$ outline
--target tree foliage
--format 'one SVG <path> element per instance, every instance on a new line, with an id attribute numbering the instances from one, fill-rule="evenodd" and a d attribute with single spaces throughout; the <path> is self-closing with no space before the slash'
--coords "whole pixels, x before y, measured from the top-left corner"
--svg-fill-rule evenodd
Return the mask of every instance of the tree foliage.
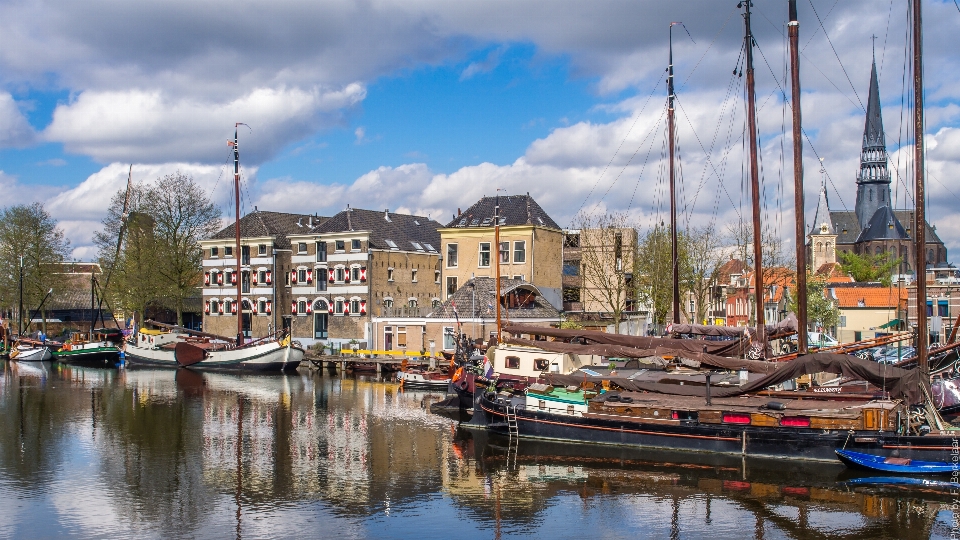
<path id="1" fill-rule="evenodd" d="M 836 304 L 825 295 L 827 277 L 814 274 L 807 274 L 807 315 L 808 321 L 818 327 L 825 328 L 836 327 L 839 323 L 839 310 Z M 797 313 L 797 295 L 791 295 L 788 301 L 788 310 Z"/>
<path id="2" fill-rule="evenodd" d="M 113 196 L 101 231 L 94 235 L 100 261 L 110 274 L 109 294 L 118 307 L 143 317 L 148 307 L 163 307 L 176 311 L 178 323 L 182 323 L 184 302 L 202 282 L 202 261 L 198 241 L 213 235 L 219 229 L 219 211 L 192 177 L 178 172 L 159 178 L 151 183 L 143 183 L 131 186 L 129 207 L 123 212 L 128 190 L 121 190 Z M 118 249 L 121 227 L 125 231 Z"/>
<path id="3" fill-rule="evenodd" d="M 61 266 L 70 254 L 69 242 L 55 220 L 39 202 L 28 205 L 20 205 L 9 207 L 0 212 L 0 284 L 0 298 L 3 306 L 13 307 L 19 304 L 20 261 L 23 257 L 23 288 L 24 318 L 28 317 L 31 310 L 36 308 L 50 289 L 59 290 L 64 286 L 64 274 Z"/>
<path id="4" fill-rule="evenodd" d="M 691 228 L 682 238 L 684 242 L 684 252 L 688 255 L 683 258 L 680 273 L 683 288 L 689 292 L 694 302 L 694 311 L 687 313 L 688 319 L 697 324 L 705 324 L 711 288 L 716 281 L 721 267 L 727 259 L 727 253 L 721 245 L 721 236 L 711 227 Z M 680 236 L 678 236 L 678 247 L 680 243 Z M 684 309 L 688 306 L 680 306 Z"/>
<path id="5" fill-rule="evenodd" d="M 886 252 L 874 255 L 866 254 L 860 255 L 855 253 L 839 251 L 837 254 L 841 264 L 841 269 L 852 276 L 856 282 L 873 282 L 878 281 L 888 287 L 891 283 L 891 272 L 901 263 L 903 259 L 893 257 Z"/>
<path id="6" fill-rule="evenodd" d="M 672 266 L 672 245 L 670 228 L 659 223 L 642 238 L 641 238 L 635 263 L 635 278 L 639 298 L 652 309 L 655 324 L 664 325 L 672 309 L 673 289 Z M 682 232 L 678 232 L 678 262 L 680 269 L 690 269 L 688 236 Z M 685 284 L 681 276 L 681 288 Z"/>

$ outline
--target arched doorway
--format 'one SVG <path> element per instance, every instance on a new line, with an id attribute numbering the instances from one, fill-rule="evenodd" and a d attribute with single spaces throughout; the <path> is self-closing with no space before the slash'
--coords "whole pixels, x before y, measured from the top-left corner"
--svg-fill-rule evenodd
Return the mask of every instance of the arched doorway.
<path id="1" fill-rule="evenodd" d="M 314 327 L 314 339 L 328 339 L 328 314 L 329 308 L 327 303 L 322 300 L 316 300 L 313 305 Z"/>

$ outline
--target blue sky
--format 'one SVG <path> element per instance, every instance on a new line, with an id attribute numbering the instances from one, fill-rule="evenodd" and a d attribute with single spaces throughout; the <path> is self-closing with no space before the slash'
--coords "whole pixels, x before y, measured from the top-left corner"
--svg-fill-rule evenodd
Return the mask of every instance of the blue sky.
<path id="1" fill-rule="evenodd" d="M 740 55 L 743 27 L 737 5 L 701 0 L 674 3 L 628 0 L 509 2 L 410 0 L 240 3 L 227 10 L 220 4 L 181 0 L 133 3 L 93 0 L 83 3 L 0 2 L 0 190 L 4 205 L 43 201 L 72 241 L 74 258 L 88 260 L 97 254 L 90 243 L 111 194 L 122 188 L 131 163 L 135 180 L 148 182 L 178 170 L 190 174 L 225 208 L 229 208 L 228 139 L 237 120 L 251 124 L 252 132 L 241 131 L 245 208 L 331 215 L 348 205 L 426 214 L 444 223 L 452 213 L 501 188 L 510 193 L 530 192 L 560 225 L 575 225 L 583 215 L 623 211 L 641 230 L 664 218 L 663 87 L 668 23 L 680 20 L 691 34 L 675 31 L 675 59 L 680 103 L 677 124 L 683 170 L 680 190 L 684 225 L 723 227 L 738 220 L 749 195 L 741 188 L 744 168 L 742 78 L 730 75 Z M 807 214 L 812 212 L 822 180 L 818 158 L 823 156 L 831 205 L 842 210 L 852 206 L 864 117 L 857 98 L 866 99 L 874 33 L 881 70 L 880 85 L 891 164 L 907 175 L 908 153 L 895 152 L 909 113 L 901 108 L 907 2 L 801 0 L 800 7 L 804 130 L 811 136 L 805 147 Z M 954 213 L 960 194 L 960 57 L 956 57 L 960 12 L 952 1 L 924 1 L 926 72 L 929 215 L 949 248 L 960 249 L 960 216 Z M 789 110 L 776 88 L 784 85 L 786 1 L 755 1 L 756 66 L 764 172 L 764 212 L 777 235 L 791 235 Z M 909 188 L 894 189 L 899 206 L 909 203 Z"/>

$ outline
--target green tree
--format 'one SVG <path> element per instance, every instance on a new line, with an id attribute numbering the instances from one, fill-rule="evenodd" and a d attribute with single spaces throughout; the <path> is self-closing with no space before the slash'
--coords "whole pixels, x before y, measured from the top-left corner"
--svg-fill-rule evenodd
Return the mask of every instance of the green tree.
<path id="1" fill-rule="evenodd" d="M 808 274 L 807 281 L 807 304 L 808 322 L 824 328 L 836 327 L 839 323 L 839 310 L 835 303 L 826 296 L 825 292 L 827 280 L 826 276 L 819 276 L 815 274 Z M 797 313 L 797 295 L 791 295 L 788 301 L 788 310 Z"/>
<path id="2" fill-rule="evenodd" d="M 69 242 L 55 220 L 39 202 L 28 205 L 20 205 L 9 207 L 0 212 L 0 277 L 0 295 L 5 306 L 16 306 L 19 302 L 19 281 L 21 256 L 23 261 L 23 285 L 24 319 L 30 316 L 31 310 L 37 307 L 50 289 L 57 291 L 63 288 L 64 280 L 62 265 L 69 255 L 70 249 Z M 45 331 L 46 308 L 41 314 Z"/>
<path id="3" fill-rule="evenodd" d="M 654 324 L 665 325 L 672 308 L 673 289 L 672 276 L 672 247 L 670 228 L 660 224 L 651 229 L 640 241 L 635 260 L 634 278 L 638 298 L 653 310 Z M 681 231 L 678 235 L 678 263 L 681 269 L 690 268 L 688 242 L 688 236 Z M 681 288 L 685 285 L 681 277 Z"/>
<path id="4" fill-rule="evenodd" d="M 861 255 L 850 252 L 837 252 L 841 265 L 841 269 L 852 276 L 856 282 L 880 282 L 885 286 L 891 286 L 891 273 L 903 260 L 899 258 L 894 258 L 886 252 L 874 255 L 866 254 Z"/>

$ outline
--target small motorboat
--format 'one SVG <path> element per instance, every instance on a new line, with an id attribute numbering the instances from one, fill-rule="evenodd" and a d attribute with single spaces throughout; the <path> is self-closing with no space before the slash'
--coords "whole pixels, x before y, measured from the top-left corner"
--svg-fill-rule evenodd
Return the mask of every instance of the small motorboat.
<path id="1" fill-rule="evenodd" d="M 947 490 L 960 490 L 960 483 L 956 482 L 924 478 L 900 477 L 865 477 L 861 478 L 854 478 L 841 483 L 844 485 L 853 487 L 860 486 L 902 486 L 928 489 Z"/>
<path id="2" fill-rule="evenodd" d="M 890 473 L 923 475 L 924 474 L 948 474 L 960 469 L 960 464 L 945 462 L 937 462 L 913 460 L 905 458 L 880 456 L 841 449 L 837 449 L 836 453 L 839 459 L 849 467 L 865 469 Z"/>
<path id="3" fill-rule="evenodd" d="M 53 357 L 50 348 L 44 346 L 24 345 L 19 345 L 10 352 L 10 359 L 22 362 L 36 362 L 49 360 Z"/>
<path id="4" fill-rule="evenodd" d="M 435 390 L 440 391 L 446 391 L 452 378 L 444 372 L 439 371 L 419 370 L 406 370 L 397 373 L 397 378 L 402 388 L 407 389 Z"/>

